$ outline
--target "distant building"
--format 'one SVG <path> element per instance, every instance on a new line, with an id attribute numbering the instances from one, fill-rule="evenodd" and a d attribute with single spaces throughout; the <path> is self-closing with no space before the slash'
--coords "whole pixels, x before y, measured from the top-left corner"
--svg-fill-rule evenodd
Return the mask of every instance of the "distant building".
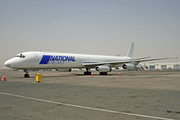
<path id="1" fill-rule="evenodd" d="M 152 63 L 145 63 L 144 65 L 148 67 L 148 69 L 153 70 L 161 70 L 174 69 L 180 69 L 180 62 L 176 62 L 170 63 L 169 62 L 165 63 L 158 63 L 152 62 L 154 63 L 150 62 Z"/>

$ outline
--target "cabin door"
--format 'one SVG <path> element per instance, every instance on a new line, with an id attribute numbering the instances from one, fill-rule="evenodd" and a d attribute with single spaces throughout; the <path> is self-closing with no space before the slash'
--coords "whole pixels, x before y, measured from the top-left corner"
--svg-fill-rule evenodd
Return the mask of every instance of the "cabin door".
<path id="1" fill-rule="evenodd" d="M 33 54 L 35 55 L 35 63 L 39 63 L 39 58 L 37 53 Z"/>

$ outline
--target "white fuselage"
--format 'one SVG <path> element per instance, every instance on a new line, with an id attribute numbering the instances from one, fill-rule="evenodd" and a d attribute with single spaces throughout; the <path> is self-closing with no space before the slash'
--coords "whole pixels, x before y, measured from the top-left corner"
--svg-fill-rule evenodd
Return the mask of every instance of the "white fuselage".
<path id="1" fill-rule="evenodd" d="M 102 62 L 121 61 L 127 61 L 131 59 L 130 57 L 107 56 L 99 55 L 93 55 L 79 54 L 63 53 L 45 52 L 25 52 L 20 54 L 5 62 L 5 65 L 10 68 L 17 69 L 54 69 L 73 68 L 92 68 L 96 66 L 97 65 L 88 66 L 88 67 L 83 65 L 83 63 L 97 63 Z M 107 66 L 112 67 L 117 67 L 123 65 L 121 64 L 107 64 Z M 22 55 L 21 57 L 19 56 Z"/>

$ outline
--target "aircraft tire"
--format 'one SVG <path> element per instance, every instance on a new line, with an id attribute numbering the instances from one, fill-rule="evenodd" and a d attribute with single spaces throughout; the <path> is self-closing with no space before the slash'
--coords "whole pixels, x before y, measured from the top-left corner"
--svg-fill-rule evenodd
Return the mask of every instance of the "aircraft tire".
<path id="1" fill-rule="evenodd" d="M 100 75 L 107 75 L 107 72 L 100 72 Z"/>
<path id="2" fill-rule="evenodd" d="M 84 72 L 84 75 L 91 75 L 91 72 Z"/>
<path id="3" fill-rule="evenodd" d="M 29 78 L 29 74 L 24 74 L 25 79 L 26 78 Z"/>

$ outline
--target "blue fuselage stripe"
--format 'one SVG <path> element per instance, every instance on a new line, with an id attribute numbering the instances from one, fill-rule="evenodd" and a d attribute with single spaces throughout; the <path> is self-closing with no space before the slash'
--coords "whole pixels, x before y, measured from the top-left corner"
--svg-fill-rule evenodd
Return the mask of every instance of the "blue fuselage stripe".
<path id="1" fill-rule="evenodd" d="M 47 64 L 49 62 L 50 56 L 51 55 L 43 55 L 41 62 L 38 64 Z"/>

